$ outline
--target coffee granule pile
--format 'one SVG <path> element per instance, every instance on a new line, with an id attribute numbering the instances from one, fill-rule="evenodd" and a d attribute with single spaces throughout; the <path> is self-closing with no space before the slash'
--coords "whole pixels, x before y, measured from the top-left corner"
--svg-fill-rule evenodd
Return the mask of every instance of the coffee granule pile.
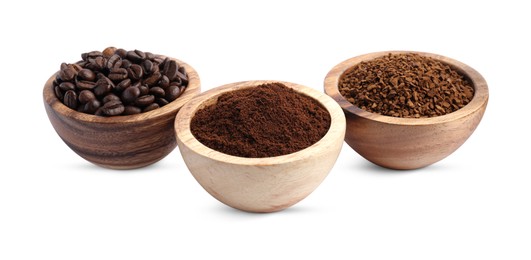
<path id="1" fill-rule="evenodd" d="M 412 53 L 400 54 L 391 54 L 361 63 L 348 70 L 341 77 L 338 84 L 340 93 L 351 103 L 364 110 L 388 116 L 409 118 L 432 117 L 444 115 L 456 111 L 469 103 L 474 96 L 474 89 L 467 79 L 449 66 L 432 58 Z"/>
<path id="2" fill-rule="evenodd" d="M 299 93 L 281 83 L 271 83 L 225 93 L 219 96 L 216 104 L 211 105 L 197 111 L 191 122 L 191 132 L 201 143 L 215 150 L 232 155 L 251 158 L 279 156 L 292 153 L 308 147 L 315 143 L 323 137 L 329 129 L 331 121 L 329 113 L 321 104 L 309 97 Z"/>

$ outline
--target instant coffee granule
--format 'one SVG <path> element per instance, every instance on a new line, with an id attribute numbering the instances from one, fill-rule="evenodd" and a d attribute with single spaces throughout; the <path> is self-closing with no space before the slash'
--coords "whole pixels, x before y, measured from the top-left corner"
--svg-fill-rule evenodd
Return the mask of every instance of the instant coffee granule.
<path id="1" fill-rule="evenodd" d="M 467 79 L 449 66 L 432 58 L 413 53 L 397 54 L 390 54 L 386 56 L 363 62 L 346 71 L 341 77 L 338 85 L 340 93 L 351 103 L 364 110 L 388 116 L 410 118 L 431 117 L 444 115 L 456 111 L 469 103 L 474 96 L 474 89 Z"/>
<path id="2" fill-rule="evenodd" d="M 328 131 L 331 121 L 330 114 L 321 104 L 309 97 L 297 92 L 281 83 L 269 83 L 221 94 L 217 99 L 217 103 L 198 110 L 191 122 L 191 132 L 201 143 L 215 150 L 228 154 L 243 157 L 267 157 L 278 156 L 292 153 L 308 147 L 320 140 Z"/>

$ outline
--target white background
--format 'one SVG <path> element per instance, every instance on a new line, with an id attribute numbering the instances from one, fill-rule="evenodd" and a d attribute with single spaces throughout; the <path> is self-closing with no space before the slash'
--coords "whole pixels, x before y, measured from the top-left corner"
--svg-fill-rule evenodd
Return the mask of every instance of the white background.
<path id="1" fill-rule="evenodd" d="M 265 1 L 260 3 L 227 1 L 206 2 L 190 0 L 167 3 L 155 1 L 66 1 L 59 3 L 48 1 L 3 1 L 0 5 L 1 140 L 0 187 L 0 259 L 308 259 L 531 259 L 531 176 L 529 171 L 531 72 L 530 10 L 514 1 L 497 1 L 493 4 L 482 1 L 362 1 Z M 432 52 L 462 61 L 479 71 L 489 83 L 490 98 L 486 113 L 478 128 L 463 146 L 450 156 L 434 165 L 414 171 L 393 171 L 374 166 L 345 145 L 330 175 L 315 192 L 298 204 L 284 211 L 271 214 L 251 214 L 232 209 L 216 201 L 199 186 L 188 171 L 177 149 L 159 163 L 138 170 L 118 171 L 99 168 L 81 159 L 62 142 L 48 121 L 42 101 L 42 88 L 47 78 L 59 68 L 60 63 L 78 61 L 82 52 L 101 50 L 110 45 L 130 49 L 138 49 L 175 57 L 192 65 L 199 72 L 203 90 L 242 80 L 269 79 L 296 82 L 322 91 L 324 77 L 331 68 L 343 60 L 369 52 L 392 50 L 410 50 Z"/>

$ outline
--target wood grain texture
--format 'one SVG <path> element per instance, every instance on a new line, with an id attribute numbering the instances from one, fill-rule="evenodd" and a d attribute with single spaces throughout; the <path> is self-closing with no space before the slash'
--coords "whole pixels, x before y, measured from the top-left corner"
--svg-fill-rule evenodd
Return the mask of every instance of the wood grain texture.
<path id="1" fill-rule="evenodd" d="M 366 54 L 349 59 L 337 65 L 327 74 L 324 84 L 325 92 L 339 103 L 345 113 L 347 120 L 347 130 L 345 140 L 355 151 L 368 160 L 378 165 L 393 169 L 415 169 L 427 166 L 441 160 L 451 154 L 463 144 L 475 130 L 482 118 L 488 102 L 489 93 L 486 81 L 477 71 L 463 63 L 443 56 L 424 52 L 402 51 L 389 51 Z M 338 83 L 341 76 L 349 69 L 361 62 L 390 54 L 415 53 L 436 59 L 450 66 L 468 79 L 472 84 L 475 90 L 474 96 L 470 103 L 455 112 L 441 116 L 428 118 L 401 118 L 386 116 L 368 112 L 357 107 L 346 100 L 340 93 L 338 89 Z"/>
<path id="2" fill-rule="evenodd" d="M 203 188 L 214 197 L 225 204 L 238 209 L 251 212 L 272 212 L 281 210 L 291 206 L 303 199 L 316 189 L 325 178 L 335 163 L 341 149 L 345 132 L 345 118 L 341 109 L 335 101 L 321 92 L 304 86 L 286 82 L 282 83 L 298 92 L 313 98 L 323 105 L 331 115 L 331 126 L 326 135 L 319 141 L 306 149 L 290 154 L 276 157 L 256 158 L 237 157 L 219 152 L 207 147 L 199 142 L 192 134 L 190 128 L 191 120 L 198 109 L 217 102 L 217 97 L 223 93 L 276 81 L 247 81 L 224 85 L 213 89 L 199 95 L 186 104 L 177 115 L 175 125 L 178 145 L 185 162 L 191 173 Z"/>
<path id="3" fill-rule="evenodd" d="M 52 84 L 56 74 L 52 75 L 45 84 L 43 92 L 43 98 L 46 111 L 50 121 L 59 136 L 73 151 L 88 161 L 103 167 L 115 169 L 129 169 L 143 167 L 159 161 L 171 152 L 176 146 L 175 134 L 173 126 L 175 117 L 179 109 L 188 101 L 200 92 L 200 80 L 196 71 L 189 65 L 174 58 L 180 66 L 185 66 L 189 79 L 188 87 L 179 98 L 160 108 L 144 113 L 126 116 L 104 117 L 87 114 L 75 111 L 64 105 L 55 95 Z"/>

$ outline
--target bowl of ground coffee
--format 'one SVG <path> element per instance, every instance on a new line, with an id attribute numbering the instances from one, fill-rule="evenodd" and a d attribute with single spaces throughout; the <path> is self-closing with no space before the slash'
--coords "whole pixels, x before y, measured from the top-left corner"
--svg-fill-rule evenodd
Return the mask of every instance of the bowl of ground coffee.
<path id="1" fill-rule="evenodd" d="M 52 75 L 45 84 L 43 92 L 44 105 L 51 124 L 62 139 L 73 151 L 88 161 L 107 168 L 122 169 L 138 168 L 157 162 L 171 152 L 176 146 L 173 123 L 176 114 L 182 105 L 200 92 L 200 81 L 197 73 L 190 65 L 177 59 L 138 50 L 127 51 L 123 49 L 109 47 L 102 51 L 93 51 L 81 54 L 82 60 L 74 63 L 62 63 L 60 70 Z"/>
<path id="2" fill-rule="evenodd" d="M 245 81 L 226 85 L 212 89 L 197 96 L 182 107 L 175 120 L 175 127 L 178 145 L 187 167 L 198 182 L 208 193 L 225 204 L 238 209 L 251 212 L 272 212 L 281 210 L 291 206 L 308 196 L 325 178 L 335 163 L 343 142 L 345 131 L 345 118 L 341 109 L 335 101 L 323 93 L 305 86 L 287 82 L 269 81 Z"/>
<path id="3" fill-rule="evenodd" d="M 341 105 L 347 119 L 347 131 L 345 140 L 355 151 L 368 160 L 378 165 L 393 169 L 414 169 L 427 166 L 443 159 L 460 147 L 474 131 L 481 120 L 487 106 L 489 93 L 486 81 L 476 70 L 456 60 L 432 53 L 404 51 L 391 51 L 366 54 L 349 59 L 337 65 L 327 74 L 324 84 L 325 92 Z"/>

